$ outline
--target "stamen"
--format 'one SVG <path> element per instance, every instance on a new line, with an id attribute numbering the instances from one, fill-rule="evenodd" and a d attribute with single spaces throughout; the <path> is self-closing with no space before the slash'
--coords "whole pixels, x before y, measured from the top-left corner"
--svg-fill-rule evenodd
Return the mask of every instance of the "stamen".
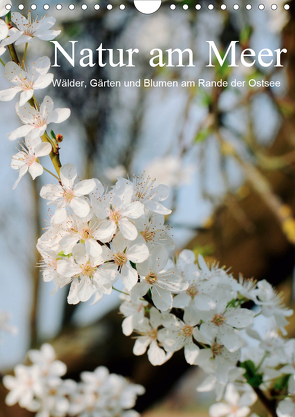
<path id="1" fill-rule="evenodd" d="M 119 266 L 123 266 L 127 261 L 127 257 L 124 253 L 120 252 L 119 252 L 115 254 L 113 260 L 114 258 L 115 263 Z"/>
<path id="2" fill-rule="evenodd" d="M 145 277 L 145 280 L 151 285 L 152 285 L 156 282 L 158 278 L 157 279 L 157 274 L 156 274 L 152 272 L 153 273 L 151 273 Z"/>
<path id="3" fill-rule="evenodd" d="M 212 321 L 214 325 L 218 326 L 222 326 L 225 320 L 225 317 L 220 314 L 215 314 L 213 317 Z"/>

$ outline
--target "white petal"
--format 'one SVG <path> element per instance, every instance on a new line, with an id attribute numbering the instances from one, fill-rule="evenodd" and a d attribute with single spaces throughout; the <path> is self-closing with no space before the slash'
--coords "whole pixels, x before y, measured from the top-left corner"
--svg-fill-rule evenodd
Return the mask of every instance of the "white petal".
<path id="1" fill-rule="evenodd" d="M 0 16 L 3 16 L 7 14 L 8 12 L 6 8 L 6 5 L 10 5 L 11 7 L 12 3 L 11 0 L 3 0 L 5 1 L 1 1 L 0 6 Z"/>
<path id="2" fill-rule="evenodd" d="M 41 102 L 40 108 L 40 112 L 43 114 L 47 115 L 52 112 L 54 107 L 54 103 L 51 97 L 49 96 L 45 96 L 42 103 Z"/>
<path id="3" fill-rule="evenodd" d="M 191 298 L 186 292 L 185 290 L 174 297 L 173 302 L 173 307 L 178 308 L 183 308 L 187 306 L 188 306 L 189 302 L 190 302 Z"/>
<path id="4" fill-rule="evenodd" d="M 209 409 L 209 413 L 210 417 L 220 417 L 231 413 L 231 409 L 229 405 L 222 403 L 218 403 L 211 405 Z"/>
<path id="5" fill-rule="evenodd" d="M 185 344 L 184 348 L 184 352 L 185 358 L 187 362 L 188 363 L 192 365 L 195 364 L 196 361 L 200 350 L 197 345 L 196 345 L 192 342 Z"/>
<path id="6" fill-rule="evenodd" d="M 0 40 L 2 40 L 6 38 L 8 34 L 8 27 L 6 23 L 1 19 L 0 22 Z"/>
<path id="7" fill-rule="evenodd" d="M 124 207 L 124 208 L 121 213 L 123 217 L 129 217 L 133 219 L 136 219 L 141 216 L 144 215 L 144 206 L 141 202 L 137 201 L 136 201 Z"/>
<path id="8" fill-rule="evenodd" d="M 80 301 L 84 302 L 89 300 L 93 294 L 94 292 L 94 286 L 91 280 L 87 277 L 82 277 L 80 282 L 78 285 L 78 296 L 80 300 Z"/>
<path id="9" fill-rule="evenodd" d="M 66 108 L 60 108 L 53 110 L 49 115 L 47 119 L 47 123 L 61 123 L 68 119 L 69 118 L 71 113 L 70 109 Z"/>
<path id="10" fill-rule="evenodd" d="M 28 170 L 28 166 L 26 165 L 22 167 L 19 171 L 19 176 L 13 187 L 13 191 L 16 188 L 21 179 L 26 173 Z"/>
<path id="11" fill-rule="evenodd" d="M 96 186 L 96 184 L 94 180 L 92 179 L 88 179 L 90 180 L 85 180 L 81 181 L 76 185 L 74 187 L 74 192 L 75 196 L 83 196 L 88 194 L 92 191 L 93 191 Z"/>
<path id="12" fill-rule="evenodd" d="M 55 213 L 52 219 L 53 224 L 59 224 L 63 222 L 67 217 L 67 213 L 66 211 L 65 204 L 62 203 L 57 205 Z"/>
<path id="13" fill-rule="evenodd" d="M 32 130 L 34 129 L 34 127 L 30 125 L 24 125 L 14 130 L 14 131 L 7 135 L 7 138 L 12 141 L 25 136 Z"/>
<path id="14" fill-rule="evenodd" d="M 85 245 L 86 249 L 90 256 L 95 257 L 99 256 L 102 252 L 102 247 L 93 239 L 88 239 L 87 241 L 86 239 Z"/>
<path id="15" fill-rule="evenodd" d="M 32 97 L 34 93 L 34 90 L 32 89 L 28 89 L 30 90 L 25 90 L 21 92 L 19 101 L 19 105 L 22 106 L 26 104 Z"/>
<path id="16" fill-rule="evenodd" d="M 125 239 L 131 240 L 131 241 L 135 240 L 138 234 L 137 228 L 136 228 L 134 224 L 133 224 L 126 218 L 122 218 L 119 222 L 119 228 L 121 232 Z"/>
<path id="17" fill-rule="evenodd" d="M 149 252 L 148 247 L 144 244 L 134 244 L 126 251 L 127 259 L 135 263 L 139 263 L 144 261 L 148 258 L 149 254 Z"/>
<path id="18" fill-rule="evenodd" d="M 214 389 L 216 383 L 216 379 L 214 375 L 208 375 L 202 382 L 201 384 L 197 386 L 197 391 L 200 392 L 206 392 L 210 391 Z"/>
<path id="19" fill-rule="evenodd" d="M 145 353 L 147 348 L 150 343 L 150 338 L 147 336 L 142 336 L 138 337 L 134 345 L 133 352 L 133 354 L 137 356 L 141 355 Z"/>
<path id="20" fill-rule="evenodd" d="M 202 323 L 200 327 L 200 331 L 201 333 L 207 341 L 211 343 L 217 334 L 217 330 L 215 325 L 212 323 Z"/>
<path id="21" fill-rule="evenodd" d="M 139 298 L 143 297 L 148 291 L 150 287 L 148 283 L 144 280 L 142 280 L 142 281 L 138 283 L 132 288 L 131 293 L 131 297 L 132 301 L 136 304 L 138 302 Z"/>
<path id="22" fill-rule="evenodd" d="M 133 330 L 133 316 L 129 316 L 124 319 L 122 323 L 122 330 L 124 335 L 126 336 L 130 336 L 132 334 Z"/>
<path id="23" fill-rule="evenodd" d="M 122 268 L 120 276 L 123 283 L 128 291 L 130 291 L 135 285 L 137 283 L 138 277 L 137 271 L 127 264 L 125 264 Z"/>
<path id="24" fill-rule="evenodd" d="M 169 196 L 169 187 L 165 185 L 161 184 L 159 185 L 153 189 L 153 193 L 156 193 L 157 195 L 157 200 L 162 201 L 166 200 Z"/>
<path id="25" fill-rule="evenodd" d="M 237 405 L 239 402 L 239 398 L 240 398 L 239 394 L 235 388 L 233 384 L 229 383 L 227 386 L 225 393 L 224 398 L 226 402 L 232 405 Z"/>
<path id="26" fill-rule="evenodd" d="M 243 328 L 249 326 L 253 321 L 254 316 L 254 312 L 250 310 L 243 308 L 241 309 L 233 309 L 225 313 L 224 315 L 226 318 L 226 322 L 231 326 L 238 328 Z"/>
<path id="27" fill-rule="evenodd" d="M 5 76 L 8 81 L 13 82 L 15 78 L 20 76 L 23 78 L 25 78 L 27 76 L 26 72 L 21 69 L 17 64 L 12 61 L 10 61 L 5 65 L 4 72 Z"/>
<path id="28" fill-rule="evenodd" d="M 72 282 L 70 289 L 70 291 L 67 299 L 69 304 L 76 304 L 80 302 L 80 300 L 78 296 L 78 279 L 74 279 Z"/>
<path id="29" fill-rule="evenodd" d="M 164 350 L 160 348 L 155 340 L 153 340 L 150 345 L 149 349 L 148 350 L 148 358 L 151 364 L 155 366 L 160 365 L 162 365 L 165 361 L 166 363 L 166 355 Z"/>
<path id="30" fill-rule="evenodd" d="M 46 56 L 42 57 L 41 57 L 36 60 L 33 67 L 39 74 L 47 74 L 48 71 L 50 67 L 50 59 Z"/>
<path id="31" fill-rule="evenodd" d="M 39 89 L 43 89 L 47 87 L 52 83 L 53 79 L 53 74 L 44 74 L 46 75 L 42 75 L 35 81 L 33 85 L 34 89 L 35 90 Z"/>
<path id="32" fill-rule="evenodd" d="M 42 165 L 35 161 L 29 168 L 29 172 L 33 179 L 33 180 L 38 176 L 42 175 L 43 171 L 43 169 Z"/>
<path id="33" fill-rule="evenodd" d="M 145 206 L 152 211 L 156 213 L 163 214 L 163 215 L 167 215 L 171 214 L 172 210 L 168 209 L 162 205 L 163 204 L 151 200 L 147 200 L 145 203 Z"/>
<path id="34" fill-rule="evenodd" d="M 79 240 L 79 236 L 75 235 L 74 236 L 70 235 L 66 235 L 61 239 L 59 243 L 60 245 L 64 250 L 65 255 L 68 255 L 72 250 L 74 246 L 78 241 Z"/>
<path id="35" fill-rule="evenodd" d="M 68 260 L 58 260 L 57 265 L 57 272 L 61 275 L 67 278 L 78 274 L 81 272 L 81 268 L 79 266 Z"/>
<path id="36" fill-rule="evenodd" d="M 43 142 L 41 143 L 35 147 L 35 154 L 37 157 L 41 157 L 44 156 L 49 155 L 52 149 L 51 144 L 46 142 L 46 143 Z"/>
<path id="37" fill-rule="evenodd" d="M 49 184 L 44 186 L 43 186 L 40 192 L 40 196 L 45 199 L 54 201 L 62 197 L 63 195 L 63 190 L 61 186 L 56 184 Z"/>
<path id="38" fill-rule="evenodd" d="M 200 317 L 199 315 L 194 308 L 190 307 L 186 307 L 184 313 L 184 322 L 190 325 L 191 326 L 196 326 L 200 321 Z"/>
<path id="39" fill-rule="evenodd" d="M 21 91 L 21 88 L 17 87 L 11 87 L 11 88 L 4 90 L 0 91 L 0 101 L 9 101 L 13 99 L 16 95 L 17 93 Z"/>
<path id="40" fill-rule="evenodd" d="M 220 330 L 219 335 L 221 341 L 224 345 L 230 352 L 234 352 L 238 350 L 241 346 L 241 342 L 239 337 L 237 333 L 233 329 L 223 326 L 222 330 Z"/>
<path id="41" fill-rule="evenodd" d="M 87 201 L 80 197 L 74 197 L 69 204 L 74 213 L 79 217 L 83 218 L 87 216 L 89 214 L 90 210 L 89 203 L 88 205 Z"/>
<path id="42" fill-rule="evenodd" d="M 101 223 L 96 231 L 96 236 L 100 241 L 105 242 L 109 242 L 112 238 L 115 233 L 116 233 L 117 227 L 115 223 L 111 221 L 108 220 Z"/>
<path id="43" fill-rule="evenodd" d="M 197 309 L 203 311 L 208 311 L 213 309 L 216 307 L 216 303 L 212 300 L 212 298 L 205 294 L 199 293 L 198 295 L 194 297 L 194 303 Z"/>
<path id="44" fill-rule="evenodd" d="M 151 251 L 151 255 L 148 261 L 150 262 L 152 271 L 156 273 L 157 273 L 163 270 L 167 264 L 169 256 L 169 254 L 167 250 L 164 246 L 158 246 Z"/>
<path id="45" fill-rule="evenodd" d="M 172 308 L 172 297 L 171 293 L 160 288 L 154 286 L 152 289 L 152 298 L 155 305 L 158 309 L 162 311 L 166 311 Z"/>
<path id="46" fill-rule="evenodd" d="M 74 184 L 74 182 L 77 176 L 77 171 L 75 165 L 69 163 L 64 165 L 63 165 L 60 171 L 61 181 L 62 179 L 62 184 L 68 188 L 72 189 Z"/>

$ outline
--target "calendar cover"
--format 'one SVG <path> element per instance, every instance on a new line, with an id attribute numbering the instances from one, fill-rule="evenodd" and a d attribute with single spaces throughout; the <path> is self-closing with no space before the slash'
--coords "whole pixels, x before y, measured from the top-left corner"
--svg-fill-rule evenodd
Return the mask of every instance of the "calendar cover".
<path id="1" fill-rule="evenodd" d="M 0 0 L 0 124 L 1 128 L 0 281 L 0 417 L 224 417 L 295 417 L 294 269 L 295 251 L 295 26 L 293 1 L 269 0 L 201 0 L 139 0 L 31 1 Z"/>

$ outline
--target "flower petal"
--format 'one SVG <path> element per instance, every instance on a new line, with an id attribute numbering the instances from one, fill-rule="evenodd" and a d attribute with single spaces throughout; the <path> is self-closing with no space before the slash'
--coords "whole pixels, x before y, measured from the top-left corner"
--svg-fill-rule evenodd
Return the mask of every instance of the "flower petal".
<path id="1" fill-rule="evenodd" d="M 75 165 L 71 164 L 72 163 L 68 163 L 64 165 L 63 165 L 60 171 L 60 175 L 62 182 L 62 184 L 68 188 L 72 189 L 74 184 L 74 182 L 77 176 L 77 171 Z"/>
<path id="2" fill-rule="evenodd" d="M 93 191 L 96 186 L 96 184 L 94 180 L 92 179 L 88 179 L 90 180 L 85 180 L 81 181 L 77 184 L 74 187 L 74 192 L 75 196 L 83 196 L 88 194 L 92 191 Z"/>
<path id="3" fill-rule="evenodd" d="M 7 138 L 11 141 L 18 139 L 18 138 L 25 137 L 30 131 L 34 129 L 34 127 L 30 125 L 23 125 L 16 129 L 12 132 L 7 135 Z"/>
<path id="4" fill-rule="evenodd" d="M 71 113 L 70 109 L 66 108 L 57 108 L 50 113 L 47 119 L 47 123 L 61 123 L 68 119 L 69 118 Z"/>
<path id="5" fill-rule="evenodd" d="M 90 210 L 89 204 L 88 204 L 86 200 L 80 197 L 74 197 L 69 204 L 74 213 L 75 214 L 79 217 L 83 218 L 87 216 L 89 214 Z"/>

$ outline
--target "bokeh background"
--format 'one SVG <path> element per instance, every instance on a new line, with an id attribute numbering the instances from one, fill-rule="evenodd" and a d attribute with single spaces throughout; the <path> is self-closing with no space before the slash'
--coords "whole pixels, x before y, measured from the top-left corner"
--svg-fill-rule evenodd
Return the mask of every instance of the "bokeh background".
<path id="1" fill-rule="evenodd" d="M 173 231 L 177 254 L 184 247 L 204 255 L 209 263 L 215 261 L 232 269 L 233 274 L 267 280 L 285 293 L 285 302 L 292 307 L 295 295 L 294 279 L 295 209 L 295 26 L 293 1 L 287 11 L 280 0 L 275 2 L 278 10 L 271 10 L 271 0 L 264 0 L 265 10 L 259 10 L 257 0 L 251 0 L 252 10 L 245 9 L 247 2 L 227 0 L 227 10 L 221 10 L 219 1 L 212 2 L 214 9 L 208 10 L 208 2 L 200 2 L 201 10 L 195 10 L 196 2 L 190 0 L 185 2 L 174 2 L 176 9 L 170 10 L 171 3 L 165 1 L 154 15 L 143 15 L 136 10 L 131 2 L 125 1 L 125 10 L 118 9 L 122 2 L 112 1 L 112 11 L 106 8 L 108 2 L 99 2 L 100 10 L 93 10 L 94 2 L 88 1 L 86 11 L 81 9 L 82 2 L 75 2 L 75 9 L 70 12 L 66 1 L 58 12 L 53 2 L 48 1 L 50 8 L 47 14 L 55 17 L 62 33 L 56 40 L 70 52 L 69 40 L 78 40 L 77 53 L 83 48 L 95 49 L 102 43 L 104 48 L 139 48 L 134 68 L 116 68 L 95 66 L 91 68 L 71 67 L 65 59 L 60 59 L 61 67 L 51 69 L 56 78 L 116 80 L 178 80 L 239 80 L 260 79 L 280 81 L 281 88 L 127 88 L 49 88 L 45 92 L 54 99 L 57 107 L 69 107 L 73 112 L 68 122 L 54 127 L 55 133 L 62 133 L 61 161 L 76 163 L 80 179 L 97 177 L 107 186 L 112 186 L 118 175 L 149 174 L 172 189 L 167 205 L 174 210 L 167 220 Z M 138 400 L 137 409 L 147 417 L 208 415 L 207 409 L 214 396 L 196 392 L 196 386 L 204 377 L 198 369 L 187 365 L 182 352 L 177 352 L 168 363 L 160 367 L 153 367 L 144 356 L 134 357 L 132 351 L 134 340 L 123 335 L 121 329 L 122 318 L 118 313 L 119 298 L 116 292 L 96 304 L 85 303 L 74 306 L 66 304 L 67 288 L 52 296 L 53 283 L 43 283 L 37 263 L 40 259 L 34 244 L 49 220 L 48 208 L 39 197 L 40 186 L 52 180 L 46 173 L 34 182 L 26 176 L 14 192 L 15 174 L 8 164 L 17 144 L 8 141 L 5 135 L 20 125 L 12 101 L 0 105 L 1 144 L 0 163 L 1 186 L 0 225 L 0 310 L 12 312 L 11 323 L 19 328 L 18 336 L 3 334 L 0 349 L 1 375 L 11 371 L 14 365 L 24 361 L 27 350 L 46 341 L 52 343 L 58 355 L 68 366 L 68 377 L 77 379 L 80 372 L 102 365 L 145 386 L 148 392 Z M 283 55 L 281 68 L 255 66 L 231 68 L 226 65 L 207 69 L 208 57 L 207 40 L 212 40 L 225 52 L 231 41 L 239 40 L 240 49 L 287 48 L 288 53 Z M 152 48 L 191 48 L 194 53 L 194 67 L 153 68 L 148 65 Z M 0 417 L 26 416 L 31 414 L 17 406 L 8 408 L 3 402 L 7 391 L 0 385 Z M 37 42 L 28 49 L 29 59 L 41 55 L 53 56 L 53 44 Z M 35 2 L 38 10 L 32 14 L 44 15 L 43 2 Z M 295 337 L 295 329 L 292 320 L 288 330 Z M 31 3 L 22 1 L 27 15 Z M 0 76 L 0 89 L 6 88 L 7 84 Z M 233 10 L 233 3 L 239 4 L 239 10 Z M 43 89 L 36 99 L 43 100 Z M 183 4 L 188 4 L 188 10 L 183 10 Z M 51 168 L 49 159 L 44 166 Z"/>

